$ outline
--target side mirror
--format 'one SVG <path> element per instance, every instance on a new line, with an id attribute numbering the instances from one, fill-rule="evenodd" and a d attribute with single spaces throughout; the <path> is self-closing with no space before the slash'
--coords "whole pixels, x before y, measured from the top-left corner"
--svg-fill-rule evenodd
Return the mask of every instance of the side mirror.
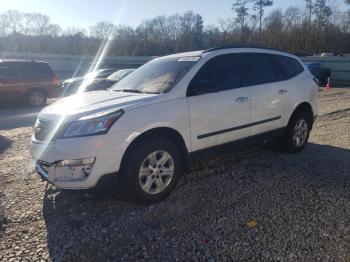
<path id="1" fill-rule="evenodd" d="M 213 93 L 217 92 L 214 82 L 207 80 L 195 80 L 191 82 L 188 88 L 187 95 L 188 96 L 195 96 L 209 93 Z"/>

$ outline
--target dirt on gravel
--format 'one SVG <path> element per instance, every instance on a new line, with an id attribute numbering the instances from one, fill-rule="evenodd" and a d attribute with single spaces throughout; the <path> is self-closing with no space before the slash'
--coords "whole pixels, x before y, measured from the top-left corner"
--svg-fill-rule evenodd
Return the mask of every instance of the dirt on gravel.
<path id="1" fill-rule="evenodd" d="M 283 154 L 273 146 L 265 145 L 249 148 L 242 151 L 218 156 L 212 159 L 195 163 L 190 171 L 181 178 L 174 192 L 165 201 L 149 206 L 140 205 L 109 193 L 80 191 L 76 192 L 61 191 L 41 181 L 32 166 L 28 149 L 31 133 L 31 120 L 22 125 L 17 120 L 13 129 L 10 115 L 4 120 L 4 112 L 0 112 L 0 129 L 0 261 L 115 261 L 153 260 L 158 261 L 187 260 L 229 261 L 250 260 L 313 261 L 317 260 L 350 261 L 350 89 L 336 89 L 320 92 L 319 99 L 320 114 L 313 128 L 309 143 L 301 154 Z M 16 115 L 22 115 L 17 108 Z"/>

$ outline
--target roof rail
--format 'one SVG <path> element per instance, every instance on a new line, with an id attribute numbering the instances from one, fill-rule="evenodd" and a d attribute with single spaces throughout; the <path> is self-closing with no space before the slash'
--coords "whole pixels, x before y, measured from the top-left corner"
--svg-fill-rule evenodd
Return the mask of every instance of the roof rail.
<path id="1" fill-rule="evenodd" d="M 216 47 L 205 50 L 202 52 L 205 53 L 220 50 L 226 49 L 237 48 L 254 48 L 268 50 L 284 52 L 282 51 L 277 49 L 269 48 L 261 46 L 255 45 L 234 45 L 230 46 Z"/>

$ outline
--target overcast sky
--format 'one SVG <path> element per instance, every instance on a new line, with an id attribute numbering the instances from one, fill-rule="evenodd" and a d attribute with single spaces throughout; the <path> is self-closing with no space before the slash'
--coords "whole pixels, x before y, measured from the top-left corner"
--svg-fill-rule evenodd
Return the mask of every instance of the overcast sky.
<path id="1" fill-rule="evenodd" d="M 117 24 L 124 24 L 133 26 L 137 26 L 143 19 L 151 18 L 160 15 L 168 15 L 176 13 L 182 13 L 189 10 L 199 13 L 203 16 L 205 24 L 217 23 L 218 18 L 231 18 L 233 14 L 230 8 L 233 0 L 171 0 L 77 0 L 0 0 L 0 13 L 10 9 L 14 9 L 23 12 L 39 12 L 47 15 L 51 17 L 53 23 L 59 24 L 62 28 L 73 27 L 80 27 L 87 28 L 97 22 L 109 20 Z M 275 0 L 274 8 L 285 8 L 291 6 L 295 6 L 304 7 L 303 0 Z M 338 6 L 339 11 L 346 8 L 343 0 L 329 0 L 333 6 Z"/>

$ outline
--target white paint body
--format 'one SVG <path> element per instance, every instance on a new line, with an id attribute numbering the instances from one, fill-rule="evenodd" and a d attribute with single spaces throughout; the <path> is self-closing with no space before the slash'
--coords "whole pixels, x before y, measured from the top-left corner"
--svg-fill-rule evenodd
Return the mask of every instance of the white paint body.
<path id="1" fill-rule="evenodd" d="M 310 103 L 315 117 L 318 111 L 317 100 L 318 87 L 314 82 L 308 70 L 304 67 L 304 72 L 293 78 L 285 81 L 257 86 L 246 87 L 198 96 L 188 97 L 186 95 L 188 85 L 198 71 L 209 59 L 222 54 L 247 52 L 262 53 L 268 53 L 296 57 L 280 52 L 267 50 L 247 48 L 233 48 L 204 53 L 200 51 L 174 55 L 179 57 L 190 56 L 198 56 L 202 57 L 176 85 L 170 92 L 159 95 L 101 91 L 84 93 L 62 99 L 45 108 L 39 113 L 38 118 L 56 122 L 68 115 L 77 119 L 87 113 L 97 112 L 107 108 L 119 108 L 125 111 L 124 115 L 114 124 L 107 134 L 103 135 L 73 138 L 57 139 L 52 143 L 47 144 L 36 141 L 33 135 L 30 150 L 34 161 L 40 160 L 51 163 L 62 160 L 96 157 L 96 161 L 89 176 L 83 181 L 60 181 L 56 180 L 58 169 L 54 167 L 50 168 L 47 174 L 47 179 L 57 187 L 69 189 L 82 189 L 94 187 L 103 175 L 118 172 L 124 153 L 132 142 L 146 131 L 161 127 L 170 128 L 178 132 L 182 137 L 189 153 L 199 150 L 208 148 L 287 126 L 289 120 L 296 107 L 304 102 Z M 282 116 L 278 120 L 198 140 L 199 135 L 205 134 L 238 126 L 246 125 L 278 116 Z M 242 103 L 237 103 L 235 99 L 246 96 L 248 100 Z M 280 95 L 279 90 L 287 90 L 286 94 Z"/>

